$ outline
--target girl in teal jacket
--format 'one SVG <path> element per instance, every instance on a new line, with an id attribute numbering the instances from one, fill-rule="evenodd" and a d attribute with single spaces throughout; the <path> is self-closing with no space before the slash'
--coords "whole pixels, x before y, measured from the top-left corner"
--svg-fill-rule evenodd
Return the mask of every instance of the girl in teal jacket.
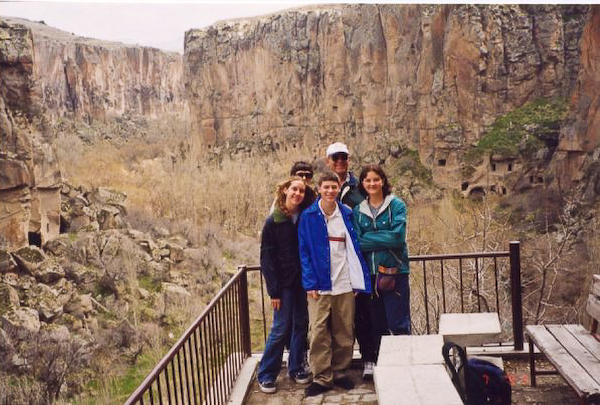
<path id="1" fill-rule="evenodd" d="M 391 187 L 384 171 L 377 165 L 368 165 L 362 171 L 359 178 L 359 190 L 368 196 L 363 202 L 353 209 L 353 221 L 363 255 L 370 271 L 373 288 L 373 304 L 374 309 L 373 320 L 376 341 L 380 341 L 381 335 L 388 334 L 410 334 L 411 329 L 408 249 L 406 241 L 407 209 L 403 201 L 391 193 Z"/>

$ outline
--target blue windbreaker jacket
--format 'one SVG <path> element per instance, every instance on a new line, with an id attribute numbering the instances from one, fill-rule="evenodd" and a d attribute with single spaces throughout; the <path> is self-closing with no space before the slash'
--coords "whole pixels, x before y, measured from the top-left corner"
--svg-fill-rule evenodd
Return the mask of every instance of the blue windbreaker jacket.
<path id="1" fill-rule="evenodd" d="M 328 291 L 332 289 L 330 271 L 331 267 L 328 236 L 325 218 L 318 205 L 319 199 L 303 212 L 300 217 L 298 230 L 300 258 L 302 267 L 302 283 L 305 291 L 318 290 Z M 371 293 L 371 286 L 368 267 L 362 255 L 357 236 L 352 223 L 352 211 L 344 205 L 337 202 L 338 206 L 341 212 L 347 230 L 346 241 L 348 265 L 352 287 L 355 291 Z"/>

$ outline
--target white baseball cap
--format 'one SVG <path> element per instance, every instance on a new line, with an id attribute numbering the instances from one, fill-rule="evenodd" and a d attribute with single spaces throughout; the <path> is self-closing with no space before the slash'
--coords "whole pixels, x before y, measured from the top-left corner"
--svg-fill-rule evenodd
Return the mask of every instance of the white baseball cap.
<path id="1" fill-rule="evenodd" d="M 334 154 L 339 153 L 344 153 L 349 155 L 350 154 L 348 149 L 346 145 L 340 142 L 336 142 L 330 145 L 329 145 L 326 151 L 326 156 L 329 157 Z"/>

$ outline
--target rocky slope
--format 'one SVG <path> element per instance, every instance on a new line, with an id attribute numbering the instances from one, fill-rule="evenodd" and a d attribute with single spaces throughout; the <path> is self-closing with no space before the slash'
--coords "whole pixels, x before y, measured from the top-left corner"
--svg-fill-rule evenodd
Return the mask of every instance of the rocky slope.
<path id="1" fill-rule="evenodd" d="M 77 133 L 80 126 L 89 127 L 98 123 L 112 131 L 100 130 L 103 135 L 114 137 L 120 127 L 121 136 L 144 135 L 145 128 L 127 124 L 137 120 L 166 122 L 185 121 L 186 108 L 183 95 L 182 60 L 180 55 L 152 49 L 79 37 L 38 23 L 18 19 L 1 17 L 0 22 L 0 174 L 0 234 L 4 243 L 12 248 L 24 247 L 31 238 L 39 245 L 57 236 L 59 232 L 59 191 L 62 180 L 52 143 L 57 134 L 69 128 Z"/>

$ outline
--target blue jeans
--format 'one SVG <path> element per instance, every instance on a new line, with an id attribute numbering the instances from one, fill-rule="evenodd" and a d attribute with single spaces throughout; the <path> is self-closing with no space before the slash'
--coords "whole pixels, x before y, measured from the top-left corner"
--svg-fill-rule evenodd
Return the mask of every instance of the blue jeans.
<path id="1" fill-rule="evenodd" d="M 282 358 L 285 345 L 289 342 L 290 346 L 288 365 L 288 371 L 290 375 L 294 375 L 303 369 L 307 350 L 307 341 L 308 319 L 306 292 L 300 286 L 293 288 L 283 288 L 281 296 L 281 308 L 273 313 L 273 321 L 264 352 L 259 366 L 258 377 L 259 382 L 275 381 L 282 367 Z"/>
<path id="2" fill-rule="evenodd" d="M 379 292 L 379 296 L 374 294 L 373 302 L 375 318 L 374 322 L 374 330 L 378 348 L 382 335 L 411 335 L 410 300 L 409 273 L 400 273 L 397 277 L 395 290 Z M 374 283 L 375 276 L 371 277 Z"/>

